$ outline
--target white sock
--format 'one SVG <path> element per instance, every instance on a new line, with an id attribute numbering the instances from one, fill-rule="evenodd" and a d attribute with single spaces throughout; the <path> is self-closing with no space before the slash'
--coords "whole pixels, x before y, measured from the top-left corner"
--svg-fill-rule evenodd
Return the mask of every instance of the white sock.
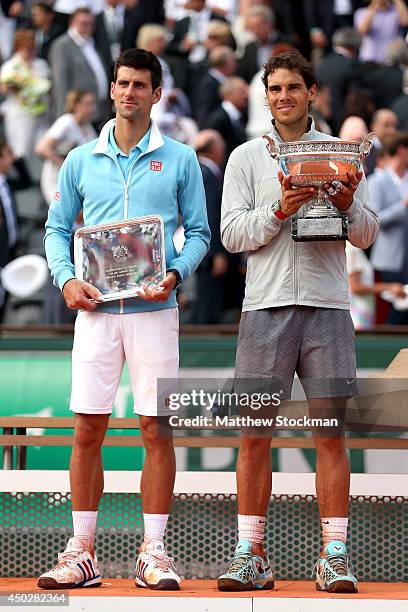
<path id="1" fill-rule="evenodd" d="M 147 543 L 154 540 L 163 541 L 167 525 L 169 514 L 153 514 L 143 513 L 144 521 L 144 542 Z"/>
<path id="2" fill-rule="evenodd" d="M 348 517 L 330 517 L 328 518 L 322 518 L 321 521 L 323 542 L 323 546 L 324 546 L 331 541 L 336 540 L 346 543 L 347 539 Z"/>
<path id="3" fill-rule="evenodd" d="M 93 550 L 94 546 L 94 542 L 98 512 L 99 511 L 73 511 L 72 514 L 73 521 L 74 537 L 78 539 L 85 548 Z"/>
<path id="4" fill-rule="evenodd" d="M 238 514 L 238 536 L 239 540 L 247 540 L 252 543 L 262 544 L 263 542 L 265 523 L 266 525 L 266 519 L 264 516 L 248 515 L 244 515 Z"/>

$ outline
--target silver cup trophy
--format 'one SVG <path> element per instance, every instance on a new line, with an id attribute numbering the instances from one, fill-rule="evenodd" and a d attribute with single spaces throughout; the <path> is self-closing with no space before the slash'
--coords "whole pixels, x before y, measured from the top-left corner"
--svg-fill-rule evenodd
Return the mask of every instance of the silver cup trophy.
<path id="1" fill-rule="evenodd" d="M 347 172 L 355 174 L 360 170 L 363 158 L 368 155 L 373 144 L 374 133 L 369 133 L 361 143 L 350 141 L 337 140 L 317 141 L 300 141 L 277 143 L 269 136 L 264 136 L 268 142 L 267 147 L 270 156 L 278 162 L 284 175 L 291 177 L 291 186 L 296 187 L 314 186 L 318 188 L 317 197 L 312 203 L 301 208 L 299 212 L 292 218 L 292 238 L 297 241 L 346 240 L 348 236 L 348 218 L 337 209 L 330 201 L 327 192 L 322 188 L 327 183 L 334 194 L 333 181 L 348 183 Z"/>

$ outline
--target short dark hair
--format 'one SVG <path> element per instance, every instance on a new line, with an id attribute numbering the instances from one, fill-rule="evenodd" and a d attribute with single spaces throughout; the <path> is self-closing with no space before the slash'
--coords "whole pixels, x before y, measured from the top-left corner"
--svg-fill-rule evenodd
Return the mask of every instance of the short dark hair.
<path id="1" fill-rule="evenodd" d="M 53 14 L 54 12 L 52 5 L 46 2 L 40 1 L 36 1 L 32 3 L 31 8 L 38 8 L 45 12 L 49 14 Z"/>
<path id="2" fill-rule="evenodd" d="M 116 61 L 114 73 L 114 81 L 116 81 L 119 68 L 123 66 L 138 69 L 145 69 L 150 71 L 151 75 L 152 89 L 155 90 L 162 84 L 162 70 L 161 65 L 157 57 L 152 53 L 143 49 L 131 48 L 122 52 Z"/>
<path id="3" fill-rule="evenodd" d="M 397 152 L 400 147 L 408 148 L 408 132 L 399 132 L 385 143 L 383 147 L 385 154 L 391 156 L 391 157 L 395 156 Z"/>
<path id="4" fill-rule="evenodd" d="M 294 50 L 295 51 L 288 51 L 272 57 L 268 61 L 264 66 L 264 72 L 262 77 L 262 81 L 267 91 L 268 87 L 268 76 L 272 74 L 276 71 L 281 68 L 298 73 L 303 79 L 307 88 L 310 89 L 313 85 L 318 83 L 314 70 L 313 65 L 304 58 L 298 51 Z"/>

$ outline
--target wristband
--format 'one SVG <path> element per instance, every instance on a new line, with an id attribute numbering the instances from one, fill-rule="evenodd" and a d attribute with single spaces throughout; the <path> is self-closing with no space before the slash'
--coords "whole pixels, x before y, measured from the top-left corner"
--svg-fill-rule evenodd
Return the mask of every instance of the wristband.
<path id="1" fill-rule="evenodd" d="M 289 217 L 281 211 L 281 202 L 282 201 L 278 200 L 272 205 L 272 211 L 277 218 L 281 221 L 284 221 Z"/>

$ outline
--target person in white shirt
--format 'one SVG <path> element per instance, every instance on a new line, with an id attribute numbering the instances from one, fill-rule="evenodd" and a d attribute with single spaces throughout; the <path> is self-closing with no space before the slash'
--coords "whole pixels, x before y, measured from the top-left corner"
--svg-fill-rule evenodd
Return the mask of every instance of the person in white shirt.
<path id="1" fill-rule="evenodd" d="M 14 47 L 15 51 L 12 57 L 2 64 L 0 72 L 0 92 L 5 95 L 5 100 L 1 107 L 6 137 L 16 158 L 27 158 L 32 155 L 35 145 L 46 130 L 49 124 L 48 113 L 48 92 L 51 86 L 49 78 L 49 68 L 46 61 L 35 57 L 35 36 L 32 30 L 21 29 L 16 32 Z"/>
<path id="2" fill-rule="evenodd" d="M 97 134 L 91 123 L 96 107 L 95 95 L 90 90 L 71 90 L 67 96 L 66 113 L 59 117 L 44 135 L 37 145 L 35 152 L 45 159 L 41 175 L 41 190 L 47 204 L 51 202 L 56 190 L 59 169 L 70 150 L 95 138 Z"/>

